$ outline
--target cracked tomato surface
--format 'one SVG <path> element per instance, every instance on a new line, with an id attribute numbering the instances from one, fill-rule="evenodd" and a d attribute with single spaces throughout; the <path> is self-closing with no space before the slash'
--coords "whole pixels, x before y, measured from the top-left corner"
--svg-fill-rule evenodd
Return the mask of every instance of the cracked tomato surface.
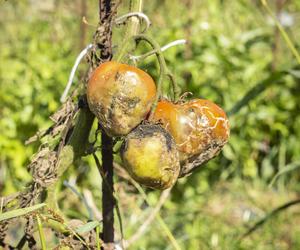
<path id="1" fill-rule="evenodd" d="M 184 103 L 175 104 L 167 100 L 163 100 L 159 102 L 153 116 L 154 121 L 159 121 L 166 130 L 169 131 L 174 138 L 180 155 L 181 166 L 181 177 L 192 171 L 196 167 L 206 162 L 210 159 L 217 155 L 224 145 L 228 140 L 230 131 L 229 126 L 229 122 L 225 113 L 219 106 L 209 100 L 201 99 L 195 99 Z"/>

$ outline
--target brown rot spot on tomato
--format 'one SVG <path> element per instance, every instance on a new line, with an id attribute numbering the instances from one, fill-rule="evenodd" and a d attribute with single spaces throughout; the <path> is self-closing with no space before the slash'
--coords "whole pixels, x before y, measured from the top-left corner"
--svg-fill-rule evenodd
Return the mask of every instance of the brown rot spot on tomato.
<path id="1" fill-rule="evenodd" d="M 102 127 L 109 136 L 122 136 L 127 134 L 145 119 L 150 110 L 155 98 L 156 92 L 156 87 L 154 82 L 150 75 L 143 71 L 135 67 L 128 65 L 112 61 L 101 64 L 93 73 L 87 85 L 87 98 L 90 109 L 98 119 Z"/>
<path id="2" fill-rule="evenodd" d="M 154 189 L 165 189 L 171 187 L 176 181 L 178 177 L 180 169 L 179 157 L 175 142 L 171 135 L 163 128 L 161 126 L 152 124 L 145 124 L 139 126 L 129 134 L 128 134 L 123 143 L 121 149 L 121 156 L 125 167 L 132 178 L 141 184 Z"/>

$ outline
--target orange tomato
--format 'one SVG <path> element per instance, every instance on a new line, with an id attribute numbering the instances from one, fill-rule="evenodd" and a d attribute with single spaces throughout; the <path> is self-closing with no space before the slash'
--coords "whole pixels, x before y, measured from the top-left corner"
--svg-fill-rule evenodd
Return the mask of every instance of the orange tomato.
<path id="1" fill-rule="evenodd" d="M 180 155 L 181 167 L 181 171 L 180 176 L 184 176 L 190 172 L 196 167 L 202 164 L 217 155 L 217 154 L 228 140 L 230 131 L 229 127 L 229 123 L 225 113 L 221 108 L 211 101 L 202 99 L 195 99 L 188 102 L 179 104 L 175 104 L 166 100 L 163 100 L 159 102 L 153 116 L 153 121 L 160 121 L 162 125 L 174 138 Z"/>
<path id="2" fill-rule="evenodd" d="M 87 85 L 87 98 L 90 109 L 97 117 L 101 125 L 108 135 L 113 136 L 119 136 L 126 135 L 144 119 L 150 110 L 155 98 L 156 92 L 156 87 L 154 82 L 150 75 L 138 68 L 128 65 L 112 61 L 109 61 L 102 64 L 94 70 Z"/>

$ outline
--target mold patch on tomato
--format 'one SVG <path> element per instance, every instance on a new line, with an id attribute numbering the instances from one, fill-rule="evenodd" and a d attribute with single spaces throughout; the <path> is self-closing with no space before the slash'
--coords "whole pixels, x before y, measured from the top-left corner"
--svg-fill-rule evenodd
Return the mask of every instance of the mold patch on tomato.
<path id="1" fill-rule="evenodd" d="M 179 157 L 175 142 L 171 135 L 159 125 L 147 124 L 145 125 L 140 125 L 127 136 L 121 147 L 121 156 L 125 167 L 132 178 L 141 184 L 151 188 L 160 189 L 165 189 L 171 187 L 176 181 L 178 177 L 180 169 Z"/>

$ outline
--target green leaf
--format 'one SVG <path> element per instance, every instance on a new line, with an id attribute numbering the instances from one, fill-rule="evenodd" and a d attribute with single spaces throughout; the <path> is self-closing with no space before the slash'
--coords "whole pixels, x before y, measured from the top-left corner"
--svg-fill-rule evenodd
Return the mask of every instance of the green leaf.
<path id="1" fill-rule="evenodd" d="M 75 231 L 76 233 L 80 234 L 88 232 L 92 230 L 98 226 L 100 225 L 99 221 L 93 221 L 89 222 L 82 226 L 78 227 Z"/>
<path id="2" fill-rule="evenodd" d="M 43 207 L 47 205 L 44 203 L 40 203 L 42 204 L 33 205 L 35 206 L 19 209 L 18 209 L 11 211 L 0 214 L 0 222 L 6 220 L 17 217 L 30 213 Z"/>
<path id="3" fill-rule="evenodd" d="M 297 169 L 300 168 L 300 161 L 296 161 L 296 162 L 291 163 L 287 165 L 280 171 L 274 176 L 269 185 L 270 188 L 278 178 L 282 175 L 289 172 Z"/>
<path id="4" fill-rule="evenodd" d="M 271 85 L 276 83 L 278 84 L 280 79 L 287 73 L 285 72 L 276 72 L 261 82 L 256 85 L 247 92 L 242 99 L 235 104 L 231 109 L 231 110 L 227 112 L 228 116 L 234 115 L 236 113 L 243 107 L 247 105 L 248 105 L 249 102 L 254 99 Z"/>

